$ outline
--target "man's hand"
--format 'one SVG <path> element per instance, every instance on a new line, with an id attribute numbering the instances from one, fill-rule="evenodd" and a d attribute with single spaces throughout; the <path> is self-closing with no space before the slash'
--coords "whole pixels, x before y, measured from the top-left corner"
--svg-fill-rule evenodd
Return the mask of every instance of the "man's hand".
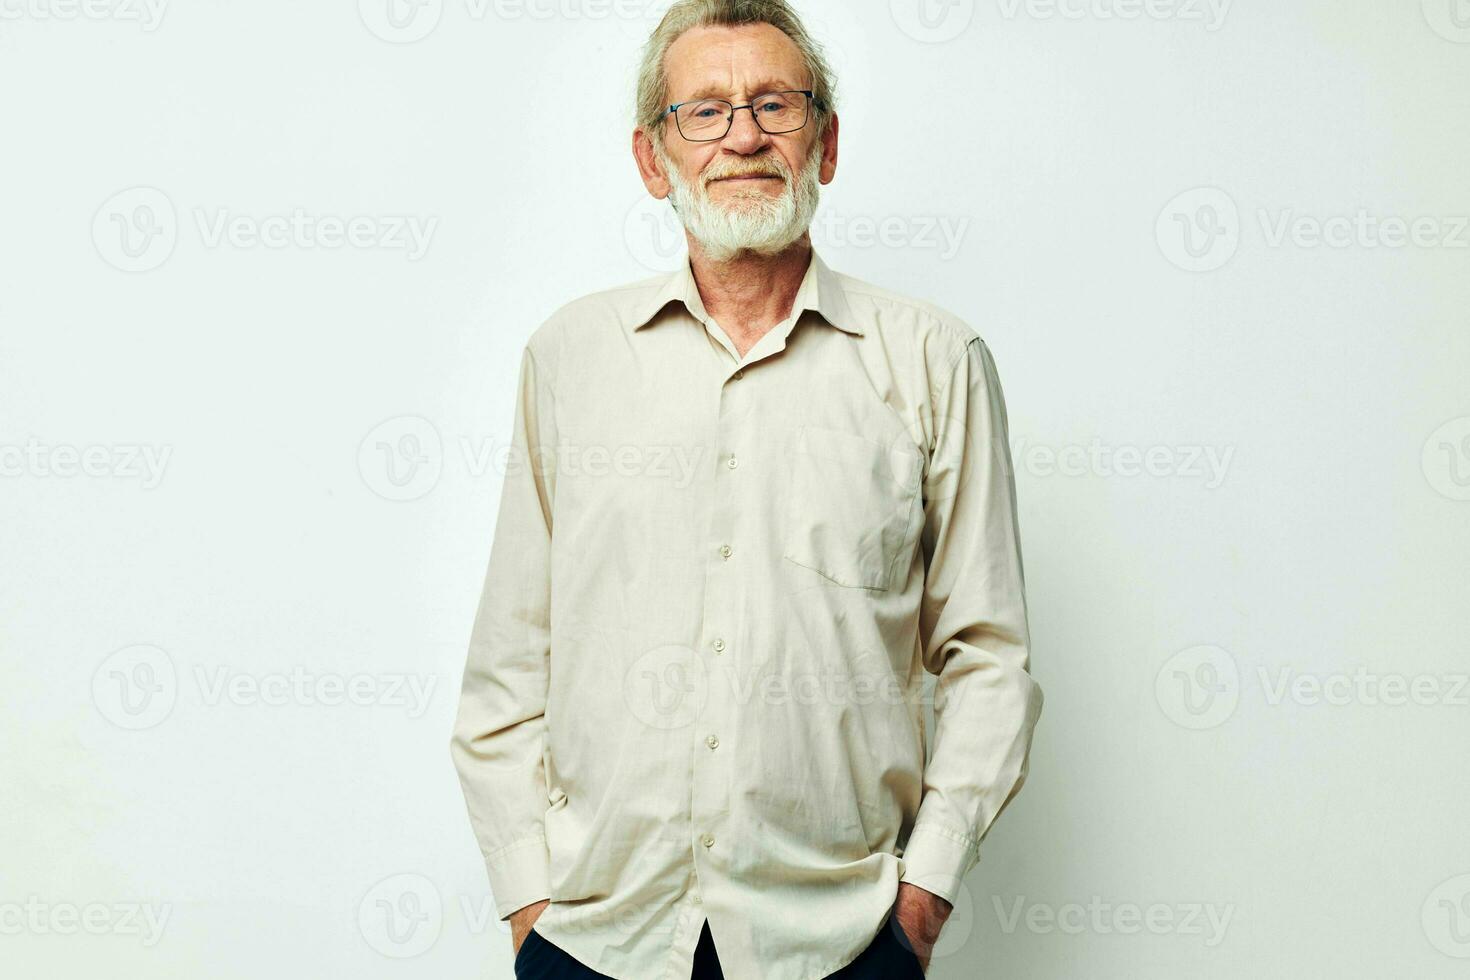
<path id="1" fill-rule="evenodd" d="M 953 908 L 948 901 L 908 882 L 900 882 L 894 914 L 918 957 L 923 970 L 927 972 L 932 951 L 942 928 Z"/>
<path id="2" fill-rule="evenodd" d="M 549 904 L 549 900 L 542 900 L 515 911 L 510 915 L 509 920 L 511 924 L 512 934 L 513 955 L 517 955 L 523 942 L 542 912 Z"/>

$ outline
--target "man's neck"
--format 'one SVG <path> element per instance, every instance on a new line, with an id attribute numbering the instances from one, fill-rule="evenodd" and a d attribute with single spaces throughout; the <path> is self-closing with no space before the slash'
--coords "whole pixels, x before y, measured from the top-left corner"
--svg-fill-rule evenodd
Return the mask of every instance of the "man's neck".
<path id="1" fill-rule="evenodd" d="M 728 335 L 742 357 L 766 332 L 789 316 L 813 255 L 809 236 L 804 236 L 780 254 L 768 257 L 745 254 L 719 264 L 706 258 L 696 243 L 691 242 L 690 259 L 693 275 L 706 311 Z"/>

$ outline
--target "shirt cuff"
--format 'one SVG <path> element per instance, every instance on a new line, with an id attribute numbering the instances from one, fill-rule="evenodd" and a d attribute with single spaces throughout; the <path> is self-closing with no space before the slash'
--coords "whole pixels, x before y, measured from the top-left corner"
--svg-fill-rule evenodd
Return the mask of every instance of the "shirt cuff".
<path id="1" fill-rule="evenodd" d="M 915 885 L 948 901 L 952 906 L 956 905 L 964 875 L 978 862 L 978 844 L 971 839 L 939 829 L 916 827 L 911 834 L 903 855 L 904 870 L 900 880 Z"/>
<path id="2" fill-rule="evenodd" d="M 498 919 L 505 920 L 513 913 L 536 902 L 549 898 L 549 854 L 544 837 L 536 837 L 514 843 L 486 858 L 487 871 Z"/>

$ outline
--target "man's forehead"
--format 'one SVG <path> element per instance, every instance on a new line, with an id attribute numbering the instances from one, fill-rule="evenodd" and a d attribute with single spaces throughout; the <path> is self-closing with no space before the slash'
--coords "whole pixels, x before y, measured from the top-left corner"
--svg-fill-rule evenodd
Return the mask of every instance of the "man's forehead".
<path id="1" fill-rule="evenodd" d="M 684 95 L 697 97 L 759 92 L 807 87 L 805 66 L 795 43 L 779 29 L 767 24 L 694 28 L 679 37 L 667 52 L 665 68 L 671 89 Z"/>

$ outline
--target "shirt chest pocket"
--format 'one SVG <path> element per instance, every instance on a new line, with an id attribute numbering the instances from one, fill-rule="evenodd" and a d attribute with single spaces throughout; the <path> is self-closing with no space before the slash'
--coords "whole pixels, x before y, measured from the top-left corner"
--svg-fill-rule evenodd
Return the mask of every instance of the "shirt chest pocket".
<path id="1" fill-rule="evenodd" d="M 792 481 L 785 507 L 784 558 L 843 586 L 883 590 L 893 587 L 895 576 L 907 571 L 923 516 L 920 501 L 923 460 L 919 450 L 906 441 L 888 443 L 851 432 L 809 425 L 797 431 L 792 444 Z"/>

